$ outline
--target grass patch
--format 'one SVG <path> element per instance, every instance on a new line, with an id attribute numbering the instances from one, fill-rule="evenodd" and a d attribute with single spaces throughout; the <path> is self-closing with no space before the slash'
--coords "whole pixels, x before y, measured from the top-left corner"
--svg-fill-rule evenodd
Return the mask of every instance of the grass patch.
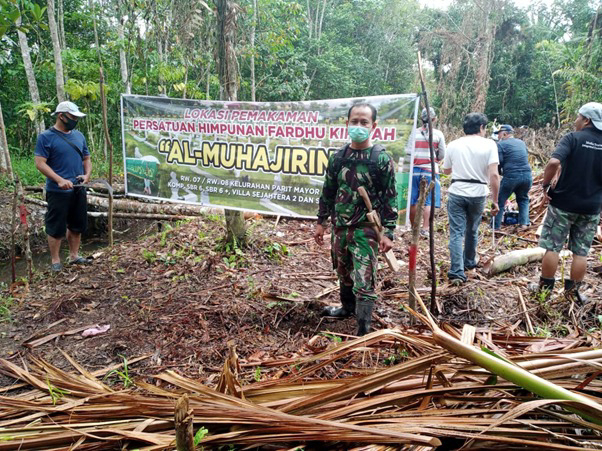
<path id="1" fill-rule="evenodd" d="M 46 179 L 44 175 L 39 172 L 35 166 L 34 159 L 34 155 L 25 157 L 14 157 L 11 162 L 13 167 L 13 171 L 18 175 L 21 182 L 24 186 L 39 186 L 44 184 Z M 91 179 L 104 178 L 108 178 L 108 162 L 104 160 L 104 155 L 97 153 L 91 153 L 92 165 L 92 172 Z M 121 154 L 114 154 L 113 171 L 114 176 L 118 176 L 123 175 L 123 164 Z M 11 186 L 10 179 L 3 174 L 0 178 L 0 189 L 4 189 Z"/>
<path id="2" fill-rule="evenodd" d="M 10 321 L 12 317 L 11 314 L 11 309 L 15 302 L 14 298 L 8 294 L 7 287 L 5 283 L 0 283 L 0 323 Z"/>
<path id="3" fill-rule="evenodd" d="M 24 157 L 14 158 L 11 162 L 13 167 L 13 171 L 18 175 L 21 182 L 24 186 L 37 185 L 42 185 L 45 181 L 45 176 L 38 171 L 34 163 L 34 158 L 33 155 L 30 157 Z"/>

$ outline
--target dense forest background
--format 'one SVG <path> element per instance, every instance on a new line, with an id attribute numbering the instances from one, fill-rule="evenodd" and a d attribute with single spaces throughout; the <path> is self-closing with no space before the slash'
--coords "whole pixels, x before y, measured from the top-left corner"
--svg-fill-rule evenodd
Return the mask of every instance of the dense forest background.
<path id="1" fill-rule="evenodd" d="M 289 101 L 419 92 L 416 51 L 422 51 L 432 103 L 438 109 L 441 122 L 457 126 L 467 111 L 483 111 L 493 120 L 532 127 L 558 127 L 570 122 L 581 103 L 602 100 L 602 8 L 596 0 L 573 0 L 535 1 L 525 10 L 509 0 L 453 0 L 447 10 L 432 9 L 415 0 L 206 0 L 0 0 L 0 99 L 8 147 L 15 170 L 28 185 L 42 180 L 31 161 L 37 133 L 55 122 L 49 114 L 60 100 L 74 100 L 88 116 L 79 126 L 89 141 L 96 173 L 106 173 L 107 147 L 102 127 L 99 68 L 103 67 L 108 106 L 108 124 L 117 162 L 121 157 L 120 94 L 127 93 L 201 99 L 226 98 L 224 92 L 247 101 Z M 234 72 L 220 74 L 220 58 L 230 58 Z"/>

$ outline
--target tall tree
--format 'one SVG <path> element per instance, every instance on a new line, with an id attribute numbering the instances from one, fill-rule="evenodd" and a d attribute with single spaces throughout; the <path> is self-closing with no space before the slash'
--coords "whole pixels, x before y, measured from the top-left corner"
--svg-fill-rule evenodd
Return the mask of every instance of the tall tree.
<path id="1" fill-rule="evenodd" d="M 481 16 L 476 18 L 477 30 L 476 44 L 474 50 L 475 55 L 473 60 L 476 67 L 475 71 L 474 94 L 474 98 L 470 110 L 484 112 L 485 110 L 490 77 L 490 70 L 493 57 L 494 43 L 496 28 L 496 22 L 492 16 L 498 11 L 501 2 L 494 0 L 476 0 L 475 4 Z"/>
<path id="2" fill-rule="evenodd" d="M 58 0 L 57 16 L 58 22 L 58 32 L 61 50 L 65 50 L 67 48 L 66 41 L 64 23 L 64 0 Z"/>
<path id="3" fill-rule="evenodd" d="M 255 56 L 256 52 L 255 43 L 257 24 L 257 12 L 258 2 L 257 0 L 253 0 L 253 12 L 251 32 L 250 40 L 251 54 L 250 68 L 251 96 L 251 101 L 256 102 L 256 91 L 255 68 Z"/>
<path id="4" fill-rule="evenodd" d="M 30 96 L 33 106 L 34 122 L 37 135 L 41 133 L 45 130 L 45 125 L 42 113 L 39 109 L 39 106 L 41 102 L 37 83 L 30 55 L 30 48 L 25 33 L 20 29 L 21 19 L 17 20 L 17 30 L 20 48 L 29 89 Z"/>
<path id="5" fill-rule="evenodd" d="M 55 18 L 55 5 L 54 0 L 48 0 L 47 5 L 48 21 L 52 42 L 55 66 L 56 88 L 58 103 L 67 100 L 66 97 L 64 83 L 64 77 L 62 57 L 57 24 Z"/>
<path id="6" fill-rule="evenodd" d="M 125 17 L 121 16 L 117 25 L 117 29 L 119 42 L 119 50 L 120 68 L 121 80 L 123 84 L 126 94 L 131 94 L 131 84 L 130 80 L 128 76 L 128 69 L 125 50 L 124 45 L 125 38 L 124 33 L 124 18 Z"/>
<path id="7" fill-rule="evenodd" d="M 0 152 L 1 150 L 0 159 L 0 170 L 9 174 L 9 178 L 12 179 L 13 177 L 12 167 L 10 153 L 7 140 L 5 127 L 1 103 L 0 105 Z"/>
<path id="8" fill-rule="evenodd" d="M 228 101 L 237 101 L 238 86 L 237 75 L 237 66 L 235 49 L 237 28 L 237 22 L 239 9 L 238 5 L 230 0 L 216 0 L 217 17 L 218 70 L 220 82 L 220 99 Z M 227 242 L 235 242 L 242 245 L 246 244 L 246 232 L 243 214 L 241 211 L 225 209 L 225 214 L 227 234 L 226 238 Z"/>

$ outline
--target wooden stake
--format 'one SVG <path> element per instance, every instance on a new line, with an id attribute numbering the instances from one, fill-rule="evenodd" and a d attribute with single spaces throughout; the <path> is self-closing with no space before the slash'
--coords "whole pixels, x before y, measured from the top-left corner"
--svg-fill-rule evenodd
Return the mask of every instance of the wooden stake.
<path id="1" fill-rule="evenodd" d="M 420 185 L 420 191 L 418 201 L 416 207 L 416 212 L 412 226 L 412 235 L 409 250 L 409 284 L 408 289 L 409 293 L 409 305 L 412 310 L 416 310 L 416 291 L 415 287 L 416 283 L 417 256 L 418 244 L 422 220 L 422 214 L 428 190 L 426 179 L 422 179 Z M 415 319 L 412 315 L 410 319 L 413 324 Z"/>
<path id="2" fill-rule="evenodd" d="M 176 402 L 174 420 L 175 418 L 176 440 L 176 449 L 179 451 L 194 451 L 193 416 L 193 410 L 189 408 L 189 401 L 188 394 L 185 394 Z"/>
<path id="3" fill-rule="evenodd" d="M 108 129 L 107 110 L 107 105 L 106 96 L 104 90 L 104 79 L 102 66 L 99 68 L 100 76 L 100 93 L 102 106 L 103 124 L 105 138 L 108 148 L 109 158 L 108 181 L 112 188 L 113 164 L 113 148 Z M 109 191 L 108 223 L 108 229 L 109 247 L 113 248 L 113 196 Z"/>
<path id="4" fill-rule="evenodd" d="M 16 223 L 17 209 L 17 201 L 18 197 L 17 190 L 17 186 L 18 185 L 14 184 L 13 205 L 12 211 L 11 226 L 11 251 L 10 255 L 11 259 L 11 279 L 12 283 L 16 283 L 16 231 L 17 227 Z"/>
<path id="5" fill-rule="evenodd" d="M 527 329 L 530 335 L 534 337 L 535 333 L 525 302 L 519 287 L 516 287 L 518 294 L 519 299 L 526 321 Z"/>
<path id="6" fill-rule="evenodd" d="M 428 113 L 429 150 L 430 148 L 431 170 L 432 180 L 433 184 L 431 190 L 431 207 L 429 219 L 429 248 L 431 271 L 432 276 L 431 285 L 431 298 L 430 309 L 431 313 L 435 313 L 437 281 L 434 251 L 434 226 L 435 204 L 435 197 L 436 189 L 434 184 L 436 172 L 435 171 L 435 159 L 433 143 L 432 121 L 430 115 L 430 108 L 422 67 L 422 61 L 420 52 L 418 52 L 418 67 L 425 107 L 426 107 Z"/>
<path id="7" fill-rule="evenodd" d="M 25 247 L 25 255 L 27 264 L 28 278 L 29 282 L 32 282 L 33 278 L 33 264 L 32 253 L 30 243 L 30 233 L 27 218 L 27 209 L 25 205 L 25 197 L 23 187 L 17 174 L 15 174 L 15 186 L 18 198 L 20 223 L 23 228 L 23 239 Z"/>

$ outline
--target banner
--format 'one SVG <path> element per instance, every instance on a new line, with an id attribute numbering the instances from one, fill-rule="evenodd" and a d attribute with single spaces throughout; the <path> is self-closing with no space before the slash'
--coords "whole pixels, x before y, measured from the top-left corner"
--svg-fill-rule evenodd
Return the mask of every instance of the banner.
<path id="1" fill-rule="evenodd" d="M 239 102 L 205 101 L 129 95 L 121 95 L 125 186 L 127 195 L 167 200 L 286 216 L 315 218 L 329 155 L 348 142 L 346 123 L 348 110 L 354 104 L 368 102 L 378 109 L 378 126 L 372 134 L 372 141 L 382 143 L 397 165 L 398 205 L 403 223 L 406 217 L 408 172 L 413 143 L 418 98 L 416 94 L 398 95 L 299 102 Z"/>

